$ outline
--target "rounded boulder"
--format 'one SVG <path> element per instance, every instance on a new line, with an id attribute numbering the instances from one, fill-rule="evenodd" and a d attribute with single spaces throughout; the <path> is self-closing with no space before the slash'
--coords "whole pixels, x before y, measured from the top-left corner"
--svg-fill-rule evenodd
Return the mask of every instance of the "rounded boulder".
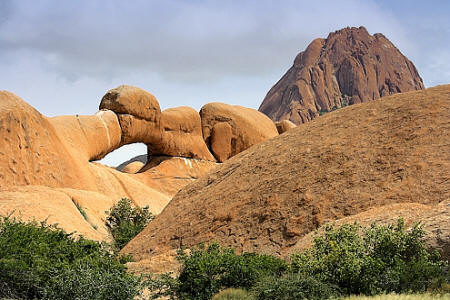
<path id="1" fill-rule="evenodd" d="M 230 147 L 230 154 L 225 156 L 231 157 L 247 149 L 252 146 L 270 138 L 277 136 L 278 132 L 276 127 L 272 120 L 262 113 L 253 109 L 240 106 L 215 102 L 204 105 L 200 112 L 203 133 L 203 137 L 208 147 L 212 149 L 214 144 L 213 152 L 219 161 L 222 156 L 217 153 L 228 152 L 226 148 Z M 213 128 L 220 123 L 227 123 L 231 128 L 231 138 L 227 146 L 224 145 L 225 150 L 220 150 L 217 146 L 222 144 L 220 136 L 217 136 L 218 132 L 226 132 L 225 128 Z"/>

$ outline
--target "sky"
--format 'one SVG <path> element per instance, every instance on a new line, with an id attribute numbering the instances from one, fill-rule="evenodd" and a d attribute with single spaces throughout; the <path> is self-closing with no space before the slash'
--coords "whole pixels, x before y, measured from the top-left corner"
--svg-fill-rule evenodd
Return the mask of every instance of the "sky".
<path id="1" fill-rule="evenodd" d="M 47 116 L 83 114 L 95 114 L 102 97 L 108 90 L 122 84 L 137 86 L 156 95 L 162 109 L 188 105 L 198 110 L 206 103 L 215 101 L 241 105 L 257 109 L 268 91 L 292 64 L 296 54 L 304 50 L 313 39 L 320 37 L 325 38 L 330 32 L 349 26 L 365 26 L 371 35 L 380 31 L 395 44 L 417 67 L 426 87 L 450 83 L 450 1 L 444 0 L 417 1 L 413 0 L 332 0 L 328 1 L 278 0 L 163 0 L 159 1 L 145 0 L 85 0 L 71 1 L 49 0 L 0 0 L 0 90 L 7 90 L 16 94 Z M 109 154 L 102 162 L 114 166 L 146 151 L 145 145 L 127 145 Z"/>

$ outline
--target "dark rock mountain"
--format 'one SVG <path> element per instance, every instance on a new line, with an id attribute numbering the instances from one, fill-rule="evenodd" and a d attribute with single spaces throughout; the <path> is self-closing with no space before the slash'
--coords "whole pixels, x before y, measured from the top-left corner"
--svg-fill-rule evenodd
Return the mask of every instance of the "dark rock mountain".
<path id="1" fill-rule="evenodd" d="M 293 65 L 287 72 L 268 92 L 259 109 L 273 120 L 277 121 L 286 119 L 298 124 L 307 122 L 320 115 L 348 105 L 374 100 L 384 96 L 402 92 L 424 89 L 424 84 L 415 67 L 385 36 L 379 33 L 372 35 L 363 27 L 356 28 L 352 27 L 330 33 L 326 39 L 317 38 L 308 46 L 306 50 L 298 54 Z"/>

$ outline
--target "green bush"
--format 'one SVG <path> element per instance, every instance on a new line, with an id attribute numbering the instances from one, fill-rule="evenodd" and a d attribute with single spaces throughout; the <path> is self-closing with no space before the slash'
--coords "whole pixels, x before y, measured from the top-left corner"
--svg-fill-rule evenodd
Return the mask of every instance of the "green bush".
<path id="1" fill-rule="evenodd" d="M 239 288 L 251 290 L 256 299 L 325 299 L 342 295 L 358 294 L 371 295 L 394 292 L 398 293 L 421 292 L 440 286 L 442 291 L 443 282 L 448 281 L 448 264 L 440 259 L 437 252 L 428 252 L 422 240 L 425 231 L 418 224 L 409 231 L 405 231 L 403 220 L 399 219 L 396 225 L 379 226 L 375 224 L 365 229 L 356 224 L 347 224 L 337 228 L 327 226 L 323 235 L 316 238 L 313 247 L 306 252 L 293 255 L 289 266 L 285 261 L 273 256 L 245 253 L 237 256 L 233 250 L 214 244 L 207 248 L 201 247 L 192 250 L 189 256 L 182 251 L 179 255 L 179 259 L 182 264 L 182 269 L 178 278 L 173 278 L 168 275 L 162 278 L 150 280 L 150 289 L 155 292 L 155 297 L 159 295 L 168 295 L 173 299 L 209 299 L 219 291 L 225 288 Z"/>
<path id="2" fill-rule="evenodd" d="M 44 222 L 25 222 L 8 217 L 1 217 L 0 222 L 0 298 L 41 299 L 131 299 L 139 293 L 140 286 L 139 279 L 127 273 L 124 265 L 119 259 L 109 252 L 100 243 L 82 238 L 75 239 L 61 229 L 48 225 Z"/>
<path id="3" fill-rule="evenodd" d="M 294 274 L 290 273 L 282 277 L 267 277 L 262 280 L 252 289 L 256 300 L 280 300 L 303 299 L 317 300 L 320 299 L 327 299 L 338 296 L 340 294 L 337 287 L 322 282 L 311 276 L 308 277 L 301 274 Z"/>
<path id="4" fill-rule="evenodd" d="M 123 248 L 126 244 L 145 228 L 150 221 L 154 219 L 154 217 L 149 211 L 149 207 L 133 207 L 130 199 L 126 198 L 122 198 L 107 213 L 106 225 L 110 230 L 116 245 L 119 249 Z"/>
<path id="5" fill-rule="evenodd" d="M 213 244 L 205 249 L 202 245 L 197 249 L 192 249 L 189 255 L 182 251 L 179 252 L 178 260 L 183 264 L 181 272 L 176 283 L 170 281 L 166 286 L 180 299 L 198 299 L 196 300 L 210 299 L 216 293 L 225 288 L 250 288 L 258 282 L 260 278 L 270 275 L 279 276 L 286 270 L 288 265 L 284 260 L 268 255 L 263 255 L 251 253 L 245 253 L 241 255 L 235 254 L 234 250 L 229 248 L 222 248 L 217 244 Z"/>
<path id="6" fill-rule="evenodd" d="M 438 254 L 428 252 L 422 240 L 424 233 L 423 229 L 418 224 L 409 231 L 405 231 L 404 221 L 400 219 L 396 225 L 380 226 L 374 225 L 363 230 L 356 224 L 346 224 L 337 229 L 328 225 L 323 236 L 317 237 L 311 250 L 301 254 L 297 254 L 292 257 L 292 271 L 305 276 L 311 276 L 322 282 L 338 286 L 344 294 L 360 294 L 371 295 L 394 292 L 398 293 L 405 292 L 423 292 L 437 280 L 444 280 L 445 276 L 444 272 L 446 264 L 440 260 Z"/>

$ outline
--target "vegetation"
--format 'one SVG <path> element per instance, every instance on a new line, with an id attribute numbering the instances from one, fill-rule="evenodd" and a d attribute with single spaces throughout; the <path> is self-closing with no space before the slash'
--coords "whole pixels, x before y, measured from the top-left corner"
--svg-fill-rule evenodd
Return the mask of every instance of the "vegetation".
<path id="1" fill-rule="evenodd" d="M 124 265 L 126 258 L 118 256 L 104 245 L 81 237 L 76 238 L 60 229 L 42 222 L 26 222 L 3 216 L 0 220 L 0 298 L 19 299 L 131 299 L 140 294 L 144 286 L 149 288 L 154 299 L 164 295 L 174 299 L 194 299 L 198 300 L 215 299 L 283 300 L 288 299 L 328 299 L 356 294 L 369 296 L 383 295 L 383 299 L 415 299 L 413 295 L 404 296 L 384 295 L 388 293 L 420 293 L 420 300 L 430 296 L 423 293 L 434 289 L 443 292 L 448 291 L 448 264 L 440 259 L 437 253 L 427 251 L 422 240 L 424 232 L 418 224 L 407 232 L 401 219 L 394 225 L 382 226 L 373 225 L 364 229 L 355 223 L 339 227 L 327 226 L 324 233 L 316 238 L 312 248 L 305 252 L 293 255 L 289 263 L 277 257 L 252 253 L 236 254 L 233 249 L 221 247 L 217 244 L 191 249 L 190 253 L 180 250 L 177 258 L 182 264 L 181 273 L 176 277 L 166 274 L 160 277 L 139 278 L 127 273 Z M 111 211 L 108 221 L 118 227 L 143 226 L 151 217 L 145 209 L 132 208 L 129 199 L 122 199 Z M 434 296 L 430 299 L 448 299 L 447 296 Z M 129 232 L 116 230 L 121 234 Z"/>
<path id="2" fill-rule="evenodd" d="M 254 300 L 254 298 L 250 293 L 245 290 L 241 289 L 236 289 L 230 288 L 222 291 L 215 295 L 212 299 L 213 300 Z"/>
<path id="3" fill-rule="evenodd" d="M 77 239 L 57 227 L 48 225 L 44 222 L 25 222 L 9 217 L 1 217 L 0 222 L 0 298 L 19 299 L 131 299 L 139 293 L 140 287 L 139 278 L 127 273 L 124 264 L 125 260 L 117 257 L 108 251 L 98 242 L 87 240 L 82 237 Z"/>
<path id="4" fill-rule="evenodd" d="M 174 279 L 167 275 L 161 280 L 154 280 L 151 286 L 155 294 L 155 299 L 159 296 L 169 296 L 180 299 L 191 299 L 204 300 L 211 299 L 213 295 L 226 288 L 242 288 L 249 289 L 264 277 L 269 276 L 279 277 L 287 270 L 288 264 L 283 260 L 274 256 L 251 253 L 245 253 L 241 255 L 235 254 L 234 250 L 229 248 L 222 248 L 217 244 L 213 244 L 208 247 L 201 246 L 196 249 L 192 249 L 189 255 L 182 251 L 179 252 L 178 260 L 184 265 L 178 278 Z"/>
<path id="5" fill-rule="evenodd" d="M 386 295 L 386 294 L 375 296 L 369 296 L 371 297 L 363 296 L 351 296 L 343 299 L 346 300 L 450 300 L 450 294 L 431 294 L 427 293 L 429 294 L 404 294 L 400 295 L 396 294 L 390 294 Z"/>
<path id="6" fill-rule="evenodd" d="M 108 214 L 106 221 L 106 225 L 110 230 L 116 245 L 120 249 L 122 248 L 140 232 L 144 229 L 149 222 L 155 218 L 149 211 L 149 207 L 133 207 L 130 199 L 126 198 L 123 198 L 107 212 Z"/>
<path id="7" fill-rule="evenodd" d="M 450 300 L 450 294 L 435 294 L 425 293 L 423 294 L 385 294 L 374 296 L 350 296 L 341 299 L 345 300 Z M 239 289 L 227 289 L 220 292 L 213 297 L 212 300 L 255 300 L 254 295 L 249 292 L 245 290 Z M 288 296 L 287 295 L 286 299 L 302 299 L 300 298 L 296 298 L 293 294 L 292 297 Z M 282 298 L 276 298 L 279 299 L 284 299 Z"/>
<path id="8" fill-rule="evenodd" d="M 373 225 L 364 229 L 355 223 L 336 228 L 327 226 L 323 235 L 316 237 L 313 247 L 308 251 L 292 255 L 290 264 L 272 256 L 245 253 L 238 255 L 231 249 L 219 247 L 217 244 L 193 249 L 189 255 L 182 251 L 178 258 L 182 265 L 181 273 L 176 279 L 167 274 L 161 278 L 150 280 L 150 287 L 157 297 L 163 295 L 169 296 L 173 299 L 210 299 L 219 291 L 229 288 L 245 289 L 250 296 L 241 291 L 230 290 L 220 293 L 215 297 L 235 297 L 215 299 L 255 299 L 260 300 L 307 299 L 326 299 L 354 294 L 373 295 L 395 292 L 400 293 L 422 292 L 444 286 L 448 276 L 448 264 L 440 259 L 438 253 L 428 251 L 422 241 L 424 232 L 419 224 L 406 232 L 404 223 L 401 219 L 394 225 L 383 226 Z"/>
<path id="9" fill-rule="evenodd" d="M 329 284 L 321 281 L 311 276 L 306 276 L 302 274 L 289 273 L 280 278 L 274 277 L 266 277 L 253 288 L 255 299 L 268 300 L 280 300 L 303 299 L 315 300 L 318 299 L 328 299 L 340 295 L 338 287 Z"/>
<path id="10" fill-rule="evenodd" d="M 88 221 L 88 218 L 86 212 L 83 208 L 82 206 L 75 202 L 74 203 L 75 205 L 78 210 L 85 220 Z"/>
<path id="11" fill-rule="evenodd" d="M 418 224 L 409 231 L 405 231 L 404 221 L 400 219 L 396 225 L 381 226 L 373 225 L 361 231 L 360 225 L 354 224 L 346 224 L 335 230 L 332 226 L 327 226 L 324 235 L 316 238 L 312 249 L 305 253 L 294 255 L 292 259 L 292 272 L 308 276 L 312 276 L 323 282 L 338 286 L 342 293 L 347 295 L 356 294 L 373 295 L 394 292 L 399 293 L 412 291 L 417 292 L 425 292 L 429 287 L 445 282 L 445 276 L 444 272 L 448 272 L 446 263 L 440 260 L 437 252 L 429 253 L 422 241 L 424 232 Z"/>
<path id="12" fill-rule="evenodd" d="M 234 250 L 229 248 L 220 248 L 218 244 L 213 244 L 206 248 L 201 248 L 192 250 L 189 256 L 184 252 L 180 252 L 178 259 L 183 263 L 183 269 L 178 278 L 179 282 L 177 293 L 178 297 L 182 299 L 210 299 L 216 293 L 222 289 L 231 287 L 248 289 L 257 283 L 260 278 L 267 276 L 280 276 L 287 268 L 287 263 L 281 259 L 271 256 L 252 253 L 245 253 L 241 255 L 235 254 Z"/>

